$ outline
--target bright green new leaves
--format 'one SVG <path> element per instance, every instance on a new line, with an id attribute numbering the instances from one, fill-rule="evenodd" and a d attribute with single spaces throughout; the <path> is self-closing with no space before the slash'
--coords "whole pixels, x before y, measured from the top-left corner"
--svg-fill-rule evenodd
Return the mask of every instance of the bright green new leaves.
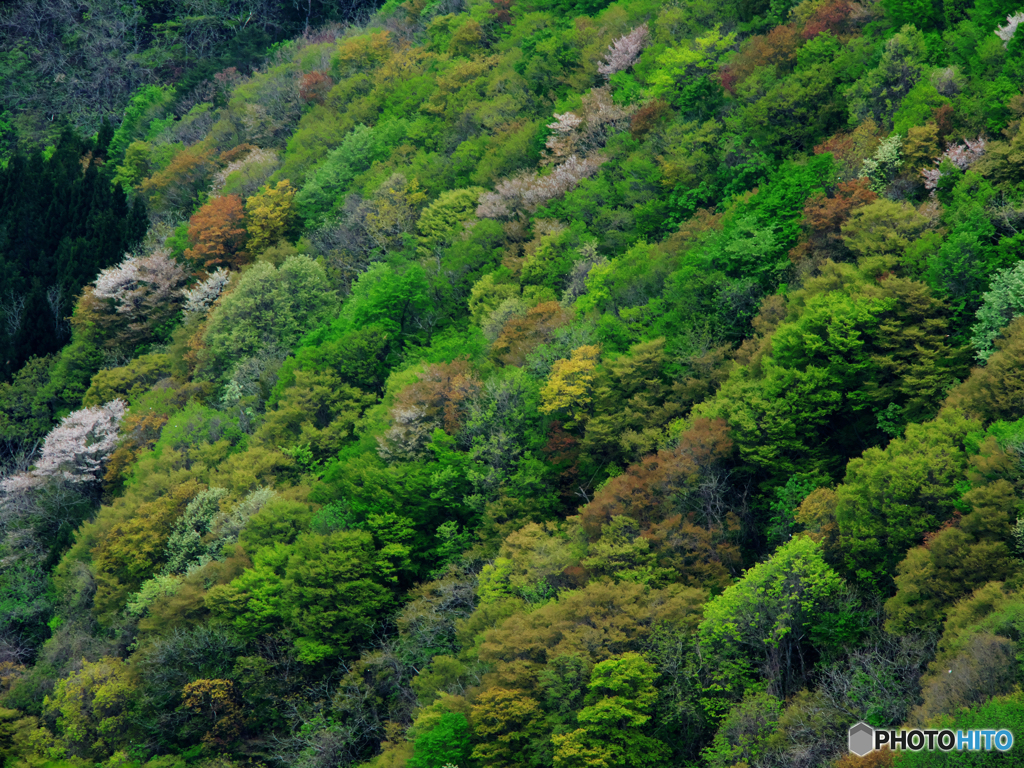
<path id="1" fill-rule="evenodd" d="M 871 448 L 849 463 L 844 483 L 837 489 L 838 505 L 836 513 L 850 571 L 861 581 L 887 591 L 897 564 L 908 549 L 920 543 L 925 533 L 936 529 L 953 515 L 966 485 L 964 475 L 968 459 L 963 447 L 968 434 L 979 429 L 980 424 L 951 409 L 929 423 L 909 425 L 905 437 L 893 441 L 885 448 Z"/>
<path id="2" fill-rule="evenodd" d="M 651 95 L 655 98 L 672 99 L 684 83 L 706 76 L 713 72 L 720 57 L 736 43 L 736 33 L 721 34 L 721 25 L 717 25 L 704 36 L 695 38 L 691 46 L 684 46 L 667 49 L 658 56 L 654 70 L 648 79 Z"/>
<path id="3" fill-rule="evenodd" d="M 279 269 L 266 262 L 255 263 L 243 274 L 236 288 L 226 295 L 210 315 L 205 337 L 207 347 L 205 363 L 217 374 L 225 372 L 234 364 L 265 350 L 268 343 L 277 344 L 287 349 L 295 344 L 303 333 L 324 321 L 337 310 L 336 297 L 320 264 L 304 256 L 288 257 Z"/>
<path id="4" fill-rule="evenodd" d="M 418 242 L 417 252 L 423 257 L 430 257 L 450 246 L 459 230 L 461 222 L 475 219 L 475 212 L 479 195 L 486 190 L 480 187 L 471 187 L 444 192 L 424 209 L 417 222 Z"/>
<path id="5" fill-rule="evenodd" d="M 470 752 L 470 729 L 465 715 L 455 712 L 445 712 L 430 730 L 423 733 L 416 738 L 414 755 L 408 761 L 409 768 L 441 768 L 446 765 L 460 766 L 465 764 Z"/>
<path id="6" fill-rule="evenodd" d="M 757 370 L 740 370 L 724 385 L 718 397 L 697 407 L 694 413 L 710 418 L 726 418 L 744 460 L 778 477 L 798 470 L 801 462 L 813 461 L 816 467 L 826 470 L 837 460 L 836 451 L 827 447 L 843 439 L 841 418 L 869 407 L 869 393 L 863 388 L 876 369 L 867 343 L 879 323 L 879 315 L 894 304 L 891 300 L 875 299 L 835 291 L 813 297 L 798 320 L 780 327 L 772 338 L 772 356 L 764 359 Z"/>
<path id="7" fill-rule="evenodd" d="M 857 391 L 872 367 L 866 348 L 867 337 L 873 333 L 879 322 L 879 314 L 895 305 L 895 300 L 860 296 L 852 297 L 842 292 L 836 291 L 814 296 L 808 303 L 799 319 L 778 329 L 771 340 L 774 360 L 785 367 L 803 370 L 813 367 L 827 371 L 839 390 L 855 401 L 865 399 L 865 393 Z"/>
<path id="8" fill-rule="evenodd" d="M 808 643 L 827 625 L 832 632 L 829 642 L 840 645 L 845 639 L 842 625 L 836 620 L 844 614 L 837 610 L 846 588 L 843 579 L 824 562 L 819 544 L 803 536 L 792 540 L 778 549 L 770 559 L 749 569 L 740 580 L 706 605 L 698 633 L 701 657 L 707 660 L 704 707 L 711 716 L 723 713 L 755 680 L 755 671 L 760 671 L 779 694 L 786 694 L 808 664 Z"/>
<path id="9" fill-rule="evenodd" d="M 373 325 L 379 326 L 391 334 L 427 338 L 433 323 L 437 321 L 437 314 L 431 312 L 428 281 L 422 268 L 414 264 L 401 272 L 381 261 L 372 265 L 361 275 L 352 288 L 352 295 L 346 302 L 343 318 L 349 320 L 356 329 Z"/>
<path id="10" fill-rule="evenodd" d="M 385 159 L 402 140 L 407 130 L 407 122 L 403 120 L 390 120 L 372 128 L 360 124 L 346 135 L 337 148 L 332 150 L 311 175 L 295 198 L 296 207 L 306 220 L 314 220 L 324 217 L 341 204 L 348 193 L 354 191 L 353 183 L 358 174 L 365 172 L 376 161 Z"/>
<path id="11" fill-rule="evenodd" d="M 391 563 L 381 561 L 371 534 L 361 531 L 339 531 L 328 535 L 303 534 L 292 545 L 278 544 L 260 549 L 254 557 L 254 566 L 228 585 L 211 589 L 206 602 L 218 620 L 228 624 L 244 637 L 252 638 L 271 632 L 281 632 L 293 640 L 300 660 L 310 664 L 329 657 L 352 655 L 353 644 L 367 637 L 374 623 L 392 603 L 392 594 L 382 584 Z"/>
<path id="12" fill-rule="evenodd" d="M 662 764 L 668 751 L 665 743 L 646 734 L 643 729 L 651 720 L 659 696 L 654 684 L 657 674 L 653 666 L 639 654 L 630 652 L 601 662 L 594 666 L 588 688 L 587 705 L 576 715 L 580 728 L 566 734 L 552 736 L 555 768 L 643 768 Z"/>

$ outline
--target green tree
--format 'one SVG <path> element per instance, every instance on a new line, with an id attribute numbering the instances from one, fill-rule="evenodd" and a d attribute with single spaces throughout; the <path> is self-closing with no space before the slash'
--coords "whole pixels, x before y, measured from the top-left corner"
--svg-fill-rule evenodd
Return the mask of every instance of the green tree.
<path id="1" fill-rule="evenodd" d="M 844 483 L 837 488 L 838 503 L 836 514 L 843 546 L 847 552 L 847 569 L 860 581 L 883 591 L 890 590 L 896 565 L 908 549 L 920 543 L 924 534 L 937 528 L 954 515 L 965 487 L 966 455 L 963 442 L 979 425 L 958 412 L 946 410 L 930 423 L 909 425 L 904 437 L 894 440 L 884 448 L 870 448 L 859 458 L 849 462 Z"/>
<path id="2" fill-rule="evenodd" d="M 868 72 L 849 88 L 847 95 L 850 106 L 850 124 L 857 125 L 869 116 L 881 125 L 891 125 L 891 120 L 903 100 L 920 79 L 927 53 L 927 48 L 924 35 L 910 23 L 910 19 L 905 24 L 898 33 L 886 41 L 881 59 L 876 67 Z M 910 4 L 916 0 L 893 0 L 898 3 Z M 918 23 L 919 19 L 915 18 L 913 22 Z"/>
<path id="3" fill-rule="evenodd" d="M 766 749 L 766 743 L 778 727 L 783 710 L 783 703 L 777 697 L 765 692 L 749 691 L 741 702 L 732 707 L 724 718 L 711 744 L 703 754 L 710 768 L 730 768 L 738 764 L 750 764 L 762 756 Z"/>
<path id="4" fill-rule="evenodd" d="M 210 372 L 218 375 L 227 372 L 235 363 L 256 355 L 269 343 L 288 348 L 295 344 L 306 330 L 326 320 L 337 311 L 335 295 L 320 264 L 304 256 L 288 257 L 279 269 L 265 262 L 256 263 L 244 273 L 235 288 L 223 298 L 210 315 L 204 337 L 207 346 L 205 364 Z"/>
<path id="5" fill-rule="evenodd" d="M 373 127 L 358 125 L 345 135 L 338 146 L 330 152 L 309 176 L 296 196 L 295 203 L 297 209 L 305 219 L 314 221 L 329 214 L 343 202 L 347 194 L 355 190 L 352 185 L 357 176 L 367 170 L 374 162 L 385 159 L 401 142 L 407 130 L 407 123 L 403 120 L 386 120 Z"/>
<path id="6" fill-rule="evenodd" d="M 783 696 L 796 688 L 808 671 L 809 651 L 812 641 L 820 648 L 822 641 L 838 646 L 851 639 L 853 617 L 842 607 L 846 587 L 844 581 L 823 559 L 820 545 L 802 535 L 783 545 L 769 559 L 748 570 L 740 580 L 706 604 L 698 635 L 702 658 L 707 660 L 704 674 L 702 706 L 712 718 L 724 715 L 754 682 L 756 671 L 769 680 L 772 691 Z"/>
<path id="7" fill-rule="evenodd" d="M 367 407 L 376 402 L 376 397 L 343 383 L 333 371 L 295 371 L 292 385 L 283 390 L 275 408 L 269 412 L 257 433 L 258 437 L 269 444 L 286 447 L 306 445 L 317 462 L 336 455 L 345 442 L 352 437 L 355 424 Z"/>
<path id="8" fill-rule="evenodd" d="M 944 528 L 929 536 L 926 545 L 911 549 L 898 567 L 895 579 L 896 594 L 885 603 L 888 631 L 904 634 L 933 627 L 943 618 L 947 609 L 956 601 L 989 581 L 1006 581 L 1021 570 L 1019 561 L 1011 555 L 1010 531 L 1019 509 L 1020 504 L 1011 482 L 1000 479 L 969 491 L 964 496 L 964 503 L 971 505 L 971 511 L 960 518 L 956 526 Z"/>
<path id="9" fill-rule="evenodd" d="M 442 251 L 451 245 L 461 223 L 475 218 L 475 212 L 478 199 L 484 189 L 479 186 L 462 189 L 452 190 L 444 193 L 424 208 L 417 222 L 417 238 L 418 242 L 417 253 L 423 257 L 432 257 L 438 252 Z"/>
<path id="10" fill-rule="evenodd" d="M 433 727 L 417 736 L 414 743 L 414 752 L 407 764 L 412 768 L 436 768 L 450 764 L 458 766 L 465 765 L 470 755 L 471 749 L 470 737 L 471 733 L 466 716 L 457 712 L 445 712 Z"/>
<path id="11" fill-rule="evenodd" d="M 259 549 L 253 559 L 254 567 L 227 585 L 211 590 L 206 603 L 217 619 L 228 624 L 244 637 L 252 638 L 271 632 L 283 632 L 292 639 L 300 660 L 306 663 L 316 663 L 326 658 L 352 655 L 354 643 L 368 636 L 374 619 L 392 604 L 392 595 L 381 583 L 382 565 L 370 534 L 362 531 L 339 531 L 326 535 L 304 533 L 292 544 L 277 544 Z"/>
<path id="12" fill-rule="evenodd" d="M 592 670 L 585 707 L 576 715 L 580 727 L 570 733 L 552 735 L 555 768 L 627 768 L 663 765 L 669 751 L 664 743 L 646 732 L 659 697 L 654 684 L 657 676 L 655 668 L 638 653 L 626 653 L 597 663 Z"/>

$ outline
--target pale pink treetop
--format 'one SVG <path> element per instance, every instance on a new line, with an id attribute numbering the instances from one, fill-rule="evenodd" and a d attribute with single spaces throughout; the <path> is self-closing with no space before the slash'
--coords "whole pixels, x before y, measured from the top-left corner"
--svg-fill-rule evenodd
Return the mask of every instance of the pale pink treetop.
<path id="1" fill-rule="evenodd" d="M 31 473 L 36 478 L 45 478 L 59 475 L 70 481 L 81 483 L 101 480 L 103 464 L 117 446 L 119 427 L 128 405 L 118 398 L 101 406 L 83 408 L 68 415 L 45 438 L 40 457 Z"/>
<path id="2" fill-rule="evenodd" d="M 984 138 L 979 136 L 976 140 L 965 139 L 963 144 L 952 145 L 934 162 L 937 167 L 947 158 L 954 166 L 963 171 L 968 169 L 978 161 L 984 153 L 986 142 Z M 925 181 L 925 186 L 929 191 L 934 192 L 941 177 L 941 171 L 937 168 L 921 170 Z"/>
<path id="3" fill-rule="evenodd" d="M 127 255 L 118 265 L 101 271 L 94 282 L 95 288 L 94 293 L 97 297 L 114 301 L 117 313 L 131 316 L 151 305 L 163 302 L 174 295 L 187 276 L 183 267 L 174 260 L 166 249 L 158 249 L 152 253 L 145 256 Z"/>
<path id="4" fill-rule="evenodd" d="M 1007 16 L 1006 24 L 996 28 L 995 33 L 1003 42 L 1005 47 L 1013 38 L 1021 22 L 1024 21 L 1024 11 Z"/>
<path id="5" fill-rule="evenodd" d="M 628 69 L 636 63 L 645 47 L 650 43 L 649 26 L 645 23 L 613 42 L 610 46 L 604 61 L 598 65 L 598 73 L 602 75 L 607 79 L 616 73 Z"/>

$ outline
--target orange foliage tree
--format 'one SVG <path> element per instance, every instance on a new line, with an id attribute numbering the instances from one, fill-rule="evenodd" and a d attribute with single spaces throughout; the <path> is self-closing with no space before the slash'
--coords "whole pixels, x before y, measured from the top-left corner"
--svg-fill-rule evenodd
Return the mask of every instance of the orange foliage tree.
<path id="1" fill-rule="evenodd" d="M 241 200 L 236 194 L 211 199 L 190 218 L 188 236 L 192 247 L 185 251 L 186 257 L 201 262 L 207 267 L 225 264 L 237 268 L 246 262 L 247 256 L 244 250 L 247 234 L 244 225 L 244 213 Z"/>
<path id="2" fill-rule="evenodd" d="M 796 265 L 809 260 L 816 263 L 829 258 L 839 262 L 850 255 L 841 238 L 841 227 L 848 219 L 852 211 L 877 199 L 877 195 L 869 188 L 867 179 L 856 179 L 851 181 L 841 182 L 830 195 L 822 194 L 811 195 L 804 207 L 804 222 L 806 237 L 790 253 L 790 257 Z"/>
<path id="3" fill-rule="evenodd" d="M 323 104 L 327 95 L 334 86 L 334 82 L 330 76 L 324 72 L 316 71 L 304 75 L 300 82 L 299 89 L 299 95 L 306 103 Z"/>
<path id="4" fill-rule="evenodd" d="M 177 154 L 165 168 L 143 181 L 141 185 L 141 191 L 147 198 L 152 208 L 159 212 L 184 212 L 190 208 L 197 195 L 207 186 L 211 175 L 215 169 L 214 154 L 213 150 L 202 148 L 199 144 L 184 149 Z"/>

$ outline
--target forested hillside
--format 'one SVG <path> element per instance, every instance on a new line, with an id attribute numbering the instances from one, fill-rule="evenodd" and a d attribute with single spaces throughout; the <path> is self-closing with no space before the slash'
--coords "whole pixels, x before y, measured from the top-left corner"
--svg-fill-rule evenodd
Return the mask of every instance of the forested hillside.
<path id="1" fill-rule="evenodd" d="M 1009 728 L 1024 739 L 1024 129 L 1024 13 L 1010 0 L 404 0 L 374 8 L 334 3 L 20 1 L 0 12 L 0 463 L 0 752 L 4 768 L 833 768 L 968 765 L 962 753 L 848 755 L 848 725 Z M 976 753 L 969 765 L 1015 764 L 1012 754 Z"/>

